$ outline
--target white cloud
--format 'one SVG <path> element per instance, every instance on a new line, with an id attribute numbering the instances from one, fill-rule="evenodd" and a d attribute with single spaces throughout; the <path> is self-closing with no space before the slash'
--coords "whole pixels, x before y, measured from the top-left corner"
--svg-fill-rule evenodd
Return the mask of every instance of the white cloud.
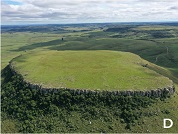
<path id="1" fill-rule="evenodd" d="M 10 23 L 8 24 L 15 23 L 67 23 L 88 22 L 112 22 L 135 21 L 173 21 L 178 20 L 178 7 L 174 5 L 178 5 L 178 0 L 64 0 L 12 0 L 14 1 L 22 3 L 18 5 L 9 4 L 11 3 L 2 2 L 1 9 L 2 23 L 5 24 Z"/>

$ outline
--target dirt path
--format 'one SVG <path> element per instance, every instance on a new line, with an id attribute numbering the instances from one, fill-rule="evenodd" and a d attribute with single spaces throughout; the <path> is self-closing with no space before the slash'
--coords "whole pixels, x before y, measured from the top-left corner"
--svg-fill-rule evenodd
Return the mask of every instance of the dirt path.
<path id="1" fill-rule="evenodd" d="M 169 48 L 166 46 L 165 45 L 167 52 L 167 56 L 169 53 Z"/>
<path id="2" fill-rule="evenodd" d="M 166 53 L 168 56 L 169 52 L 169 48 L 166 46 L 165 45 L 166 49 Z M 157 55 L 154 63 L 156 63 L 157 62 L 159 57 L 161 56 L 159 54 L 158 57 Z"/>

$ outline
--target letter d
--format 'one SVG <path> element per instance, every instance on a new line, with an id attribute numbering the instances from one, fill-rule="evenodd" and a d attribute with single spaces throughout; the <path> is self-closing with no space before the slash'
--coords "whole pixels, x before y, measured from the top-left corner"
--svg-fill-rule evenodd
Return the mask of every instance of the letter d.
<path id="1" fill-rule="evenodd" d="M 168 119 L 164 119 L 163 122 L 163 127 L 166 128 L 171 128 L 173 125 L 173 121 L 172 120 L 167 118 Z M 166 121 L 169 121 L 170 123 L 170 125 L 168 126 L 166 125 Z"/>

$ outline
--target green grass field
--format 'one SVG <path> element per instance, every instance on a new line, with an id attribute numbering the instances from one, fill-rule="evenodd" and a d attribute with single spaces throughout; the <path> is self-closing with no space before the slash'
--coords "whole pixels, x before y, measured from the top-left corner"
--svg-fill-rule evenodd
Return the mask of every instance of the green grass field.
<path id="1" fill-rule="evenodd" d="M 46 87 L 62 87 L 78 89 L 87 89 L 124 90 L 147 90 L 161 88 L 166 87 L 171 85 L 172 83 L 169 79 L 141 65 L 150 64 L 147 66 L 151 66 L 150 63 L 142 59 L 138 56 L 134 54 L 128 52 L 108 51 L 105 50 L 101 51 L 96 51 L 46 51 L 33 53 L 24 55 L 13 60 L 12 64 L 19 73 L 22 74 L 26 81 L 33 83 L 39 83 Z"/>

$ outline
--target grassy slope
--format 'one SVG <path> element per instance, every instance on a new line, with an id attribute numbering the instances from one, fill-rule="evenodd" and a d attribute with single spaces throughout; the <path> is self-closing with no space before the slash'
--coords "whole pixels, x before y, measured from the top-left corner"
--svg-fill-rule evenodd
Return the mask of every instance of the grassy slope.
<path id="1" fill-rule="evenodd" d="M 59 38 L 59 36 L 55 35 L 40 33 L 30 33 L 24 32 L 26 33 L 15 33 L 9 34 L 11 33 L 5 33 L 1 35 L 1 43 L 2 41 L 1 48 L 1 52 L 2 56 L 1 63 L 1 67 L 4 68 L 8 63 L 11 59 L 21 54 L 26 53 L 23 51 L 17 51 L 15 50 L 23 46 L 27 46 L 32 44 L 35 43 L 40 42 L 40 40 L 47 41 L 53 40 Z"/>
<path id="2" fill-rule="evenodd" d="M 170 80 L 141 65 L 149 64 L 148 66 L 152 65 L 135 54 L 126 52 L 110 51 L 102 51 L 46 51 L 39 53 L 27 54 L 17 58 L 13 60 L 12 64 L 18 72 L 22 74 L 26 80 L 35 83 L 42 83 L 44 87 L 63 87 L 79 89 L 87 89 L 124 90 L 142 90 L 155 89 L 159 87 L 162 88 L 168 86 L 172 84 Z"/>
<path id="3" fill-rule="evenodd" d="M 74 33 L 59 34 L 43 33 L 36 33 L 22 32 L 18 32 L 16 33 L 5 33 L 1 34 L 1 57 L 2 55 L 1 61 L 1 65 L 2 69 L 6 66 L 11 59 L 21 54 L 24 54 L 26 50 L 27 51 L 41 51 L 45 49 L 50 46 L 59 45 L 61 44 L 61 39 L 62 37 L 67 38 L 75 38 L 82 34 L 80 32 Z M 23 48 L 27 48 L 28 49 L 23 49 Z M 55 40 L 57 41 L 54 41 Z"/>

